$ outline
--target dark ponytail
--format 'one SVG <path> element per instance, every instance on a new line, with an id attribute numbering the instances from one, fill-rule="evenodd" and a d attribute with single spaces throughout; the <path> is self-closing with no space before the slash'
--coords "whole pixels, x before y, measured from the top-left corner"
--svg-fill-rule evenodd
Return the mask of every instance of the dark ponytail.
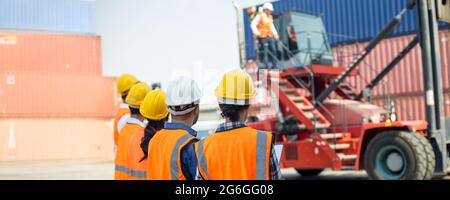
<path id="1" fill-rule="evenodd" d="M 121 94 L 122 102 L 125 103 L 126 101 L 126 97 L 128 96 L 129 90 L 126 91 Z"/>
<path id="2" fill-rule="evenodd" d="M 135 108 L 130 106 L 129 109 L 130 109 L 130 113 L 133 115 L 140 115 L 140 111 L 139 108 Z"/>
<path id="3" fill-rule="evenodd" d="M 164 128 L 165 119 L 162 120 L 157 121 L 153 120 L 148 120 L 148 123 L 144 131 L 144 137 L 142 138 L 140 146 L 144 154 L 144 155 L 139 162 L 141 162 L 148 158 L 148 146 L 150 141 L 155 134 L 155 133 Z"/>
<path id="4" fill-rule="evenodd" d="M 236 122 L 239 121 L 240 115 L 240 113 L 244 110 L 249 108 L 249 105 L 241 106 L 237 105 L 219 104 L 222 114 L 223 117 L 230 118 L 228 119 L 232 122 Z"/>

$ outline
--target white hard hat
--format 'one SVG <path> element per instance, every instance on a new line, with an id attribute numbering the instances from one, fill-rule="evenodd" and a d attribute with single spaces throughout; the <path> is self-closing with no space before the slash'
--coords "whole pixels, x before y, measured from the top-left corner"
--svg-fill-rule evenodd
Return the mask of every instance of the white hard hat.
<path id="1" fill-rule="evenodd" d="M 171 114 L 176 115 L 183 115 L 188 113 L 195 109 L 195 106 L 200 103 L 200 99 L 202 95 L 199 87 L 195 81 L 187 77 L 179 77 L 168 85 L 167 92 L 167 102 L 168 110 Z"/>
<path id="2" fill-rule="evenodd" d="M 266 3 L 263 5 L 263 9 L 267 9 L 271 11 L 275 10 L 274 9 L 272 3 Z"/>

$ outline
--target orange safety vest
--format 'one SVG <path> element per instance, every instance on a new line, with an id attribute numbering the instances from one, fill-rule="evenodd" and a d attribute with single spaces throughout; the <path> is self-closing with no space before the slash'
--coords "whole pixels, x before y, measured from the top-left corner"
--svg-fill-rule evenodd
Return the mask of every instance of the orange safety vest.
<path id="1" fill-rule="evenodd" d="M 127 167 L 128 161 L 127 157 L 128 151 L 128 146 L 130 139 L 135 133 L 142 132 L 144 131 L 146 125 L 138 120 L 134 118 L 129 118 L 127 123 L 124 126 L 120 132 L 119 137 L 117 148 L 115 163 L 115 180 L 129 180 L 131 177 L 132 171 L 128 168 Z"/>
<path id="2" fill-rule="evenodd" d="M 197 155 L 199 172 L 203 179 L 208 180 L 269 180 L 269 166 L 271 150 L 271 146 L 273 141 L 271 132 L 259 131 L 249 127 L 244 127 L 222 132 L 218 132 L 209 136 L 195 144 L 195 150 Z"/>
<path id="3" fill-rule="evenodd" d="M 257 37 L 260 38 L 271 38 L 273 37 L 273 33 L 271 29 L 271 27 L 273 23 L 273 16 L 271 15 L 267 16 L 268 20 L 266 22 L 263 18 L 263 14 L 259 14 L 260 18 L 259 22 L 257 26 L 258 30 L 260 33 L 261 34 Z"/>
<path id="4" fill-rule="evenodd" d="M 129 180 L 145 180 L 147 176 L 146 174 L 147 166 L 147 159 L 146 159 L 141 162 L 140 161 L 144 156 L 144 154 L 141 147 L 140 147 L 142 139 L 144 136 L 144 131 L 139 131 L 131 136 L 128 147 L 127 161 L 128 159 L 127 167 L 130 171 L 131 175 Z"/>
<path id="5" fill-rule="evenodd" d="M 187 131 L 182 129 L 162 129 L 155 134 L 151 140 L 149 144 L 148 154 L 147 177 L 148 180 L 186 180 L 186 178 L 182 171 L 181 166 L 181 162 L 180 157 L 181 151 L 188 143 L 198 139 L 193 136 Z"/>
<path id="6" fill-rule="evenodd" d="M 118 110 L 114 119 L 114 125 L 113 129 L 114 137 L 114 144 L 117 145 L 119 136 L 118 123 L 119 121 L 124 115 L 129 114 L 130 114 L 130 111 L 128 107 L 122 106 L 118 109 Z"/>

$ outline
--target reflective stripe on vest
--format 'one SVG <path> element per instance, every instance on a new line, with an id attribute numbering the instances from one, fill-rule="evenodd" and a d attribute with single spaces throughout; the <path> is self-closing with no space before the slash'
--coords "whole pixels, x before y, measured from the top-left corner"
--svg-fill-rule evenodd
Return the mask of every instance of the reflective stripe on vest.
<path id="1" fill-rule="evenodd" d="M 127 174 L 137 178 L 144 178 L 144 180 L 147 176 L 146 172 L 144 171 L 137 171 L 129 169 L 123 166 L 117 165 L 116 164 L 115 169 L 116 171 L 120 171 Z"/>
<path id="2" fill-rule="evenodd" d="M 126 114 L 121 117 L 119 119 L 117 123 L 117 125 L 116 129 L 118 132 L 119 135 L 120 133 L 120 132 L 123 127 L 127 122 L 127 121 L 130 117 L 132 115 L 128 114 Z"/>
<path id="3" fill-rule="evenodd" d="M 202 140 L 198 142 L 198 159 L 200 167 L 202 168 L 204 172 L 208 177 L 202 177 L 207 180 L 211 180 L 211 178 L 209 176 L 206 160 L 206 159 L 203 152 L 204 144 L 205 140 Z"/>
<path id="4" fill-rule="evenodd" d="M 256 180 L 265 180 L 266 178 L 266 164 L 267 160 L 266 156 L 267 146 L 267 133 L 263 131 L 257 131 L 257 135 L 256 152 Z"/>
<path id="5" fill-rule="evenodd" d="M 119 130 L 121 129 L 120 123 L 119 121 L 124 118 L 123 116 L 128 114 L 129 116 L 130 110 L 128 109 L 120 108 L 117 112 L 115 117 L 114 120 L 113 130 L 114 134 L 114 144 L 117 145 L 118 141 L 119 134 Z M 125 124 L 125 122 L 121 123 L 124 124 Z"/>
<path id="6" fill-rule="evenodd" d="M 256 146 L 256 158 L 255 156 L 256 162 L 256 180 L 266 180 L 267 164 L 266 166 L 267 160 L 266 154 L 267 150 L 267 142 L 268 136 L 267 132 L 263 131 L 257 131 Z M 211 180 L 211 177 L 209 176 L 206 158 L 204 154 L 204 144 L 205 140 L 202 140 L 198 142 L 198 160 L 200 168 L 202 168 L 203 172 L 205 173 L 207 177 L 202 177 L 206 180 Z"/>
<path id="7" fill-rule="evenodd" d="M 179 173 L 178 166 L 177 164 L 173 165 L 174 163 L 178 163 L 180 149 L 181 145 L 185 144 L 186 142 L 192 138 L 192 135 L 188 134 L 185 134 L 185 135 L 180 138 L 179 138 L 174 147 L 171 156 L 171 164 L 170 168 L 171 176 L 173 180 L 179 180 Z"/>

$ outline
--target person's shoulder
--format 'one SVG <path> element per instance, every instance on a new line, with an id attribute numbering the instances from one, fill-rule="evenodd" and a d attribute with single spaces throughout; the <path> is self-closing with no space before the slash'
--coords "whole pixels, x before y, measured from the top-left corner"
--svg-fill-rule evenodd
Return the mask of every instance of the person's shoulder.
<path id="1" fill-rule="evenodd" d="M 156 131 L 153 137 L 154 138 L 157 136 L 161 135 L 161 133 L 166 133 L 174 130 L 166 129 L 161 129 L 157 131 Z"/>
<path id="2" fill-rule="evenodd" d="M 131 139 L 134 140 L 139 140 L 144 136 L 144 132 L 145 130 L 143 129 L 141 130 L 137 130 L 132 133 Z"/>
<path id="3" fill-rule="evenodd" d="M 251 128 L 253 129 L 251 130 L 255 130 L 258 134 L 265 134 L 270 135 L 273 133 L 271 131 L 261 130 Z"/>

